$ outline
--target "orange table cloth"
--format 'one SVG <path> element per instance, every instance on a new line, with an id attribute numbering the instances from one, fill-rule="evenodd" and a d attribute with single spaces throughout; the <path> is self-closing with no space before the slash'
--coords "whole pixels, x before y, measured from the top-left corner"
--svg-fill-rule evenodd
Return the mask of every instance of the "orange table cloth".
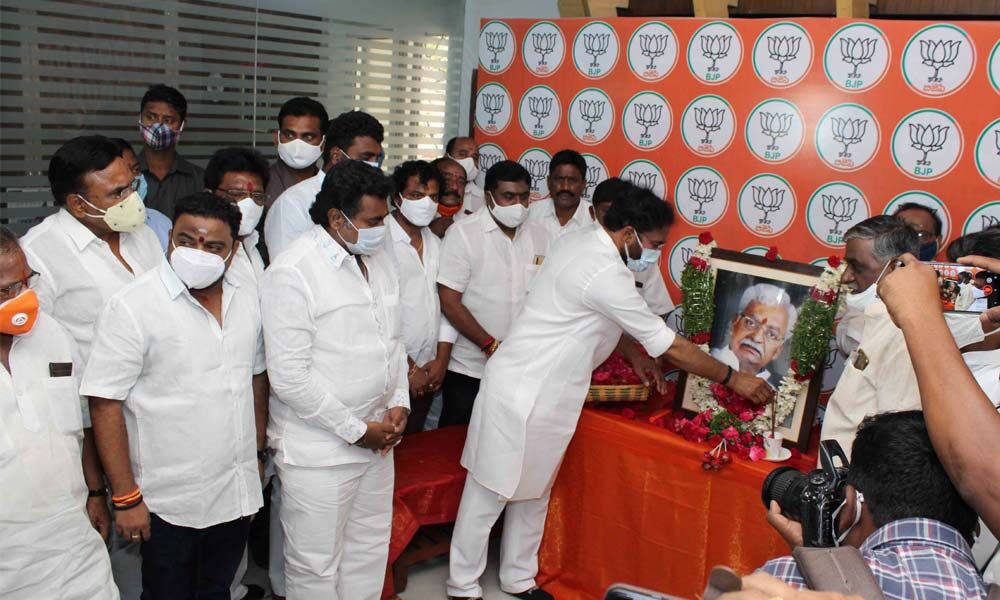
<path id="1" fill-rule="evenodd" d="M 467 427 L 450 427 L 437 430 L 408 435 L 394 451 L 395 480 L 392 527 L 387 570 L 382 599 L 391 598 L 394 594 L 391 566 L 402 553 L 421 526 L 453 522 L 456 518 L 465 480 L 466 472 L 459 463 L 466 437 Z"/>
<path id="2" fill-rule="evenodd" d="M 613 414 L 589 409 L 584 410 L 553 489 L 540 556 L 540 581 L 558 600 L 600 600 L 611 583 L 627 583 L 692 599 L 702 593 L 711 567 L 725 564 L 742 573 L 754 570 L 770 558 L 789 553 L 787 545 L 767 523 L 761 497 L 762 481 L 778 464 L 734 458 L 731 464 L 716 472 L 702 471 L 702 457 L 708 446 L 687 441 L 672 432 Z M 806 455 L 784 464 L 807 470 L 815 467 L 815 456 Z"/>

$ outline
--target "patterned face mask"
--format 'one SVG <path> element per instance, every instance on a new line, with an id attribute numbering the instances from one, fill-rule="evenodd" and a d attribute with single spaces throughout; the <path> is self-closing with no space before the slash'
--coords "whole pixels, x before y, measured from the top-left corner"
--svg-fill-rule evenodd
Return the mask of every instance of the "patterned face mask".
<path id="1" fill-rule="evenodd" d="M 156 123 L 152 125 L 146 125 L 140 122 L 140 129 L 145 145 L 152 150 L 164 150 L 176 145 L 183 130 L 183 122 L 178 130 L 174 130 L 163 123 Z"/>

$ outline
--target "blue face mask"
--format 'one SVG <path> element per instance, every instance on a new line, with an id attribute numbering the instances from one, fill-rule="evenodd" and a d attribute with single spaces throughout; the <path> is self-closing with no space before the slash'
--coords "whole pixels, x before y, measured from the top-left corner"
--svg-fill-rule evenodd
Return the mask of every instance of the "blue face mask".
<path id="1" fill-rule="evenodd" d="M 640 245 L 641 251 L 639 258 L 634 259 L 629 256 L 629 250 L 627 244 L 625 248 L 627 263 L 627 267 L 634 272 L 643 272 L 658 264 L 661 254 L 660 250 L 653 249 L 642 247 L 641 240 L 636 232 L 635 234 L 636 238 Z"/>
<path id="2" fill-rule="evenodd" d="M 144 201 L 146 197 L 148 189 L 148 183 L 143 173 L 136 177 L 138 184 L 136 191 L 140 197 L 140 199 Z"/>
<path id="3" fill-rule="evenodd" d="M 933 261 L 937 254 L 939 249 L 937 241 L 936 241 L 920 246 L 919 253 L 919 261 Z"/>

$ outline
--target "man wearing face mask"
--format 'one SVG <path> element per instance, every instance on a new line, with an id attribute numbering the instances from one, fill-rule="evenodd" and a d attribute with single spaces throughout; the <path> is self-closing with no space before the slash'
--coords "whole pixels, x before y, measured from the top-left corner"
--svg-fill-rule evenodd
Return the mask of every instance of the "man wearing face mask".
<path id="1" fill-rule="evenodd" d="M 441 173 L 428 163 L 421 161 L 408 161 L 398 166 L 393 173 L 394 195 L 391 200 L 395 209 L 387 219 L 386 249 L 399 275 L 403 343 L 408 357 L 411 411 L 408 421 L 408 433 L 422 431 L 434 394 L 440 389 L 450 357 L 452 335 L 446 334 L 445 341 L 440 341 L 442 326 L 440 306 L 436 285 L 440 260 L 440 240 L 427 227 L 438 213 L 440 192 L 445 184 Z"/>
<path id="2" fill-rule="evenodd" d="M 513 161 L 501 161 L 489 169 L 486 181 L 486 205 L 471 216 L 453 225 L 448 231 L 442 244 L 440 269 L 437 281 L 442 312 L 458 333 L 442 387 L 443 404 L 439 427 L 468 424 L 485 365 L 507 334 L 515 316 L 519 313 L 534 277 L 543 263 L 548 246 L 546 230 L 538 224 L 526 222 L 531 176 L 524 167 Z"/>
<path id="3" fill-rule="evenodd" d="M 939 252 L 942 242 L 943 222 L 936 210 L 918 203 L 905 203 L 897 209 L 894 215 L 912 227 L 917 233 L 920 244 L 918 258 L 922 261 L 933 261 Z"/>
<path id="4" fill-rule="evenodd" d="M 258 383 L 265 370 L 260 311 L 255 290 L 227 272 L 236 251 L 240 214 L 235 205 L 202 191 L 177 202 L 167 262 L 141 276 L 110 299 L 103 310 L 80 393 L 89 396 L 97 443 L 111 488 L 118 532 L 128 539 L 141 540 L 143 598 L 148 600 L 183 598 L 227 598 L 246 543 L 251 517 L 262 506 L 261 485 L 264 432 L 258 424 L 266 423 L 267 399 Z"/>
<path id="5" fill-rule="evenodd" d="M 270 166 L 269 179 L 266 190 L 270 199 L 266 208 L 287 189 L 316 175 L 319 171 L 318 162 L 322 153 L 325 133 L 329 124 L 329 117 L 323 105 L 317 101 L 307 97 L 297 97 L 289 100 L 282 105 L 277 118 L 278 126 L 274 133 L 274 143 L 277 149 L 278 157 Z"/>
<path id="6" fill-rule="evenodd" d="M 325 174 L 333 165 L 350 160 L 361 162 L 380 169 L 384 156 L 382 145 L 384 130 L 380 122 L 372 116 L 362 111 L 347 111 L 331 120 L 327 129 L 321 157 L 324 169 L 312 177 L 290 187 L 274 201 L 267 214 L 264 229 L 265 242 L 272 261 L 300 236 L 310 230 L 314 225 L 309 212 L 325 179 Z"/>
<path id="7" fill-rule="evenodd" d="M 677 336 L 648 307 L 636 290 L 631 272 L 649 251 L 656 255 L 665 243 L 673 212 L 667 204 L 647 190 L 631 185 L 628 192 L 614 201 L 600 229 L 588 228 L 567 235 L 548 257 L 503 344 L 486 365 L 461 462 L 468 471 L 451 547 L 448 592 L 451 598 L 480 598 L 483 592 L 478 580 L 485 569 L 490 532 L 499 515 L 505 511 L 500 570 L 500 587 L 506 593 L 525 600 L 549 600 L 554 596 L 536 586 L 538 552 L 547 512 L 550 491 L 580 415 L 594 369 L 608 357 L 625 331 L 642 344 L 651 357 L 665 356 L 678 367 L 724 384 L 757 403 L 767 402 L 775 394 L 765 381 L 725 366 L 682 337 Z M 487 175 L 488 183 L 497 165 Z"/>
<path id="8" fill-rule="evenodd" d="M 150 87 L 141 100 L 138 126 L 145 146 L 138 158 L 148 186 L 144 201 L 147 207 L 155 209 L 170 218 L 173 214 L 173 206 L 176 200 L 201 190 L 204 170 L 186 160 L 177 153 L 176 146 L 185 127 L 187 114 L 187 100 L 177 89 L 163 84 L 157 84 Z"/>
<path id="9" fill-rule="evenodd" d="M 446 145 L 446 157 L 454 160 L 462 166 L 466 173 L 467 182 L 464 193 L 463 208 L 455 217 L 456 222 L 471 215 L 484 206 L 485 201 L 484 191 L 476 183 L 476 179 L 480 172 L 479 167 L 479 157 L 478 146 L 472 137 L 460 136 L 449 140 Z"/>
<path id="10" fill-rule="evenodd" d="M 916 379 L 902 333 L 893 323 L 877 294 L 877 284 L 889 269 L 893 259 L 905 253 L 916 254 L 919 250 L 919 239 L 915 230 L 897 217 L 880 215 L 857 224 L 845 233 L 845 270 L 842 281 L 852 292 L 845 297 L 845 315 L 838 325 L 837 340 L 842 350 L 849 345 L 858 344 L 848 354 L 843 373 L 828 403 L 823 423 L 821 439 L 836 439 L 849 457 L 856 428 L 865 416 L 885 412 L 919 408 L 919 396 Z M 955 340 L 960 348 L 984 339 L 983 319 L 978 315 L 948 313 L 946 317 Z"/>
<path id="11" fill-rule="evenodd" d="M 37 279 L 12 232 L 0 227 L 0 365 L 0 481 L 4 482 L 0 497 L 0 590 L 19 598 L 65 598 L 69 600 L 117 600 L 120 596 L 113 581 L 109 559 L 100 535 L 94 529 L 84 508 L 88 501 L 87 484 L 81 467 L 83 428 L 89 426 L 89 411 L 77 392 L 83 366 L 75 341 L 52 317 L 40 310 L 37 296 L 31 286 Z M 98 491 L 106 498 L 102 484 Z"/>
<path id="12" fill-rule="evenodd" d="M 148 183 L 132 147 L 130 143 L 122 138 L 111 138 L 111 140 L 119 149 L 128 166 L 129 170 L 137 180 L 137 189 L 140 199 L 144 201 L 148 191 Z M 169 242 L 169 232 L 172 227 L 172 221 L 157 210 L 148 207 L 145 209 L 146 217 L 145 224 L 153 230 L 165 253 Z"/>
<path id="13" fill-rule="evenodd" d="M 549 164 L 548 186 L 550 197 L 532 203 L 529 208 L 528 222 L 537 223 L 543 226 L 549 234 L 549 243 L 553 243 L 563 235 L 592 225 L 594 221 L 589 203 L 580 201 L 586 184 L 585 177 L 587 168 L 585 158 L 574 150 L 561 150 L 554 155 Z"/>
<path id="14" fill-rule="evenodd" d="M 854 439 L 854 452 L 845 486 L 845 501 L 833 512 L 834 530 L 839 544 L 857 548 L 887 600 L 913 600 L 919 598 L 960 598 L 964 600 L 987 599 L 987 587 L 977 569 L 970 547 L 976 534 L 978 517 L 960 495 L 934 450 L 922 412 L 916 410 L 876 415 L 863 420 Z M 770 560 L 760 569 L 799 589 L 806 589 L 806 581 L 792 556 Z M 773 502 L 768 518 L 793 549 L 803 544 L 801 525 L 782 516 L 777 502 Z"/>
<path id="15" fill-rule="evenodd" d="M 83 364 L 90 358 L 95 324 L 101 309 L 110 297 L 143 273 L 156 268 L 163 260 L 163 252 L 155 234 L 145 224 L 145 209 L 136 191 L 137 183 L 118 147 L 104 136 L 86 136 L 72 139 L 57 150 L 49 162 L 48 176 L 54 202 L 60 209 L 27 232 L 21 245 L 33 269 L 40 274 L 33 284 L 41 308 L 67 330 L 79 347 Z M 100 495 L 103 485 L 101 468 L 95 451 L 92 428 L 84 429 L 84 470 L 88 487 L 95 495 L 88 498 L 87 508 L 93 522 L 106 538 L 111 527 L 105 496 Z"/>
<path id="16" fill-rule="evenodd" d="M 444 179 L 444 187 L 440 195 L 437 217 L 433 220 L 430 226 L 431 231 L 439 238 L 443 238 L 447 230 L 460 216 L 462 209 L 465 191 L 468 181 L 465 169 L 455 160 L 445 157 L 441 157 L 430 163 L 440 171 Z"/>
<path id="17" fill-rule="evenodd" d="M 233 273 L 244 278 L 248 284 L 256 288 L 257 282 L 263 273 L 265 266 L 258 249 L 259 234 L 256 229 L 267 204 L 268 195 L 265 190 L 269 184 L 269 173 L 266 161 L 257 151 L 247 148 L 232 147 L 219 150 L 211 157 L 205 172 L 205 190 L 234 204 L 241 213 L 238 242 L 232 268 Z"/>
<path id="18" fill-rule="evenodd" d="M 281 521 L 285 538 L 285 584 L 288 597 L 298 600 L 377 600 L 380 596 L 386 568 L 391 525 L 394 473 L 392 449 L 406 428 L 409 405 L 408 363 L 402 337 L 399 277 L 385 248 L 390 184 L 379 169 L 351 160 L 332 165 L 310 210 L 314 225 L 271 263 L 261 283 L 261 302 L 268 353 L 268 373 L 272 391 L 268 433 L 281 483 Z"/>

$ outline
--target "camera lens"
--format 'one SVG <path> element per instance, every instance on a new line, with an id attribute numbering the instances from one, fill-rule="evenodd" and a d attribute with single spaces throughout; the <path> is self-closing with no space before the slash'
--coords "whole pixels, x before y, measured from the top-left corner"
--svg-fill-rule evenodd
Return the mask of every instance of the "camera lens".
<path id="1" fill-rule="evenodd" d="M 764 481 L 762 488 L 762 499 L 765 507 L 769 508 L 772 500 L 776 501 L 781 508 L 783 515 L 792 520 L 801 521 L 802 507 L 802 493 L 807 485 L 808 475 L 790 467 L 779 467 L 771 472 Z"/>

